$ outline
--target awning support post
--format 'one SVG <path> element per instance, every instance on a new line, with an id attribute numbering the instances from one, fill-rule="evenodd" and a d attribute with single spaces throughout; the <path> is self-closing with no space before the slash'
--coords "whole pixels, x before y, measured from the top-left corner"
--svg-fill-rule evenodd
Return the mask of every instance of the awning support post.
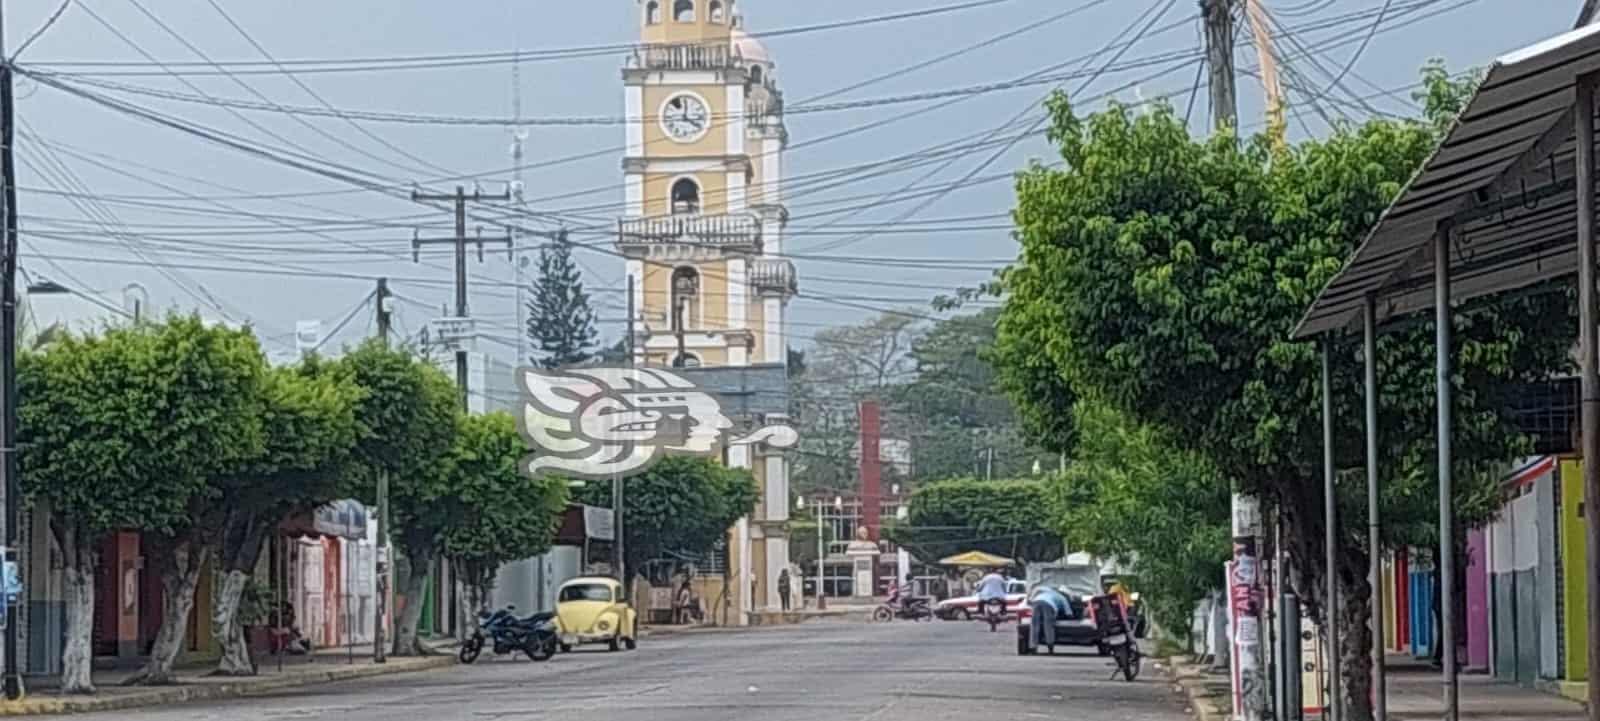
<path id="1" fill-rule="evenodd" d="M 1587 617 L 1591 633 L 1600 628 L 1600 543 L 1600 522 L 1595 522 L 1593 509 L 1600 508 L 1600 361 L 1597 357 L 1597 326 L 1600 316 L 1597 312 L 1595 222 L 1595 92 L 1597 75 L 1580 76 L 1576 84 L 1575 118 L 1577 230 L 1579 269 L 1578 290 L 1580 325 L 1581 413 L 1581 444 L 1585 508 L 1590 509 L 1586 524 L 1586 538 L 1589 562 L 1585 569 L 1588 592 Z M 1592 679 L 1588 686 L 1588 719 L 1600 721 L 1600 683 Z M 1600 668 L 1600 647 L 1591 640 L 1586 649 L 1590 669 Z"/>
<path id="2" fill-rule="evenodd" d="M 1383 563 L 1378 470 L 1378 414 L 1376 316 L 1376 298 L 1370 294 L 1365 298 L 1363 323 L 1367 492 L 1368 510 L 1368 536 L 1370 600 L 1370 625 L 1372 636 L 1372 683 L 1374 699 L 1374 721 L 1387 721 L 1387 702 L 1384 616 L 1382 582 Z"/>
<path id="3" fill-rule="evenodd" d="M 1337 505 L 1333 444 L 1333 405 L 1331 397 L 1331 368 L 1332 338 L 1325 337 L 1322 346 L 1321 389 L 1323 417 L 1323 453 L 1325 500 L 1326 599 L 1324 611 L 1328 631 L 1331 698 L 1331 721 L 1344 721 L 1344 685 L 1341 670 L 1342 650 L 1341 643 L 1338 558 Z"/>
<path id="4" fill-rule="evenodd" d="M 1451 378 L 1452 324 L 1449 256 L 1453 227 L 1446 221 L 1440 224 L 1435 235 L 1434 272 L 1436 343 L 1436 384 L 1439 516 L 1439 549 L 1437 569 L 1441 583 L 1440 617 L 1441 625 L 1439 636 L 1444 679 L 1445 721 L 1458 721 L 1458 701 L 1456 645 L 1455 543 L 1454 536 L 1452 419 L 1453 391 Z"/>

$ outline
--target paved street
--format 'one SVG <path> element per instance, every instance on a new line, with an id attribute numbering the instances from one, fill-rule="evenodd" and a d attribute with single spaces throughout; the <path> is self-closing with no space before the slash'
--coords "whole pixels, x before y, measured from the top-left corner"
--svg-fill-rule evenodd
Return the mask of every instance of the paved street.
<path id="1" fill-rule="evenodd" d="M 1091 656 L 1021 658 L 1015 655 L 1013 629 L 991 634 L 986 627 L 964 622 L 857 624 L 839 622 L 743 632 L 709 632 L 646 640 L 635 653 L 588 651 L 560 656 L 548 664 L 501 660 L 437 672 L 341 683 L 251 699 L 73 717 L 97 721 L 253 721 L 336 718 L 350 721 L 580 719 L 600 721 L 834 720 L 908 721 L 926 719 L 1021 718 L 1071 718 L 1086 721 L 1176 721 L 1187 718 L 1166 681 L 1149 663 L 1138 683 L 1111 682 L 1105 660 Z"/>

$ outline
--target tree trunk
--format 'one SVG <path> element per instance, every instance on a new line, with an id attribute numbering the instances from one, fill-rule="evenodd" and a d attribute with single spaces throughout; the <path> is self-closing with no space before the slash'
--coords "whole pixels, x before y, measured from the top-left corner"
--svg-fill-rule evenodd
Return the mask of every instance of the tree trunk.
<path id="1" fill-rule="evenodd" d="M 258 672 L 250 650 L 245 624 L 241 623 L 238 612 L 243 593 L 250 581 L 264 543 L 269 524 L 258 519 L 251 519 L 236 524 L 236 528 L 224 532 L 224 547 L 221 552 L 223 569 L 226 573 L 213 615 L 214 627 L 220 629 L 223 651 L 214 675 L 233 676 L 251 676 Z"/>
<path id="2" fill-rule="evenodd" d="M 1371 606 L 1369 595 L 1371 586 L 1364 577 L 1343 573 L 1341 577 L 1341 627 L 1342 633 L 1341 670 L 1345 678 L 1344 687 L 1346 721 L 1370 721 L 1373 715 L 1372 692 L 1372 645 L 1374 641 L 1369 623 Z"/>
<path id="3" fill-rule="evenodd" d="M 430 576 L 429 572 L 435 551 L 430 547 L 425 548 L 407 549 L 407 555 L 410 562 L 410 570 L 403 589 L 405 604 L 396 630 L 392 654 L 397 657 L 423 655 L 425 651 L 421 645 L 418 636 L 418 625 L 420 621 L 424 592 Z"/>
<path id="4" fill-rule="evenodd" d="M 167 685 L 177 683 L 173 665 L 181 651 L 194 601 L 194 596 L 205 558 L 205 549 L 190 536 L 171 542 L 169 550 L 160 548 L 164 543 L 158 542 L 154 555 L 157 560 L 163 591 L 162 622 L 147 663 L 141 671 L 124 684 Z"/>
<path id="5" fill-rule="evenodd" d="M 63 654 L 63 670 L 61 680 L 61 692 L 67 694 L 91 694 L 96 691 L 92 681 L 92 646 L 94 599 L 94 578 L 97 561 L 95 545 L 76 523 L 64 523 L 57 520 L 57 536 L 64 560 L 64 586 L 66 606 L 66 642 Z"/>
<path id="6" fill-rule="evenodd" d="M 242 571 L 230 570 L 225 577 L 213 616 L 214 627 L 220 629 L 223 651 L 213 675 L 236 676 L 253 676 L 257 670 L 250 652 L 244 626 L 240 622 L 238 611 L 241 599 L 250 577 Z"/>

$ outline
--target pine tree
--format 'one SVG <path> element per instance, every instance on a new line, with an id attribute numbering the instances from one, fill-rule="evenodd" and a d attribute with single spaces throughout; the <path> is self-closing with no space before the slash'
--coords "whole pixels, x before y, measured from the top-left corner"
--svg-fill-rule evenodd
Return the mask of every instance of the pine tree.
<path id="1" fill-rule="evenodd" d="M 540 248 L 539 277 L 534 286 L 532 299 L 527 303 L 527 335 L 538 351 L 531 361 L 545 368 L 555 368 L 589 361 L 594 357 L 596 340 L 595 315 L 581 281 L 581 274 L 573 260 L 564 231 L 558 241 Z"/>

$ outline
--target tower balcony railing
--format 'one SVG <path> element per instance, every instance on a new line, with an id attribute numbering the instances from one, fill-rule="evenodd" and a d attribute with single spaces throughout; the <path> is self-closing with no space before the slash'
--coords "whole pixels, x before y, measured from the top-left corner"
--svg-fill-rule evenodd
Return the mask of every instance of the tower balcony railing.
<path id="1" fill-rule="evenodd" d="M 759 248 L 761 240 L 761 223 L 757 216 L 746 213 L 709 215 L 687 214 L 620 219 L 618 227 L 620 246 L 646 246 L 654 244 L 683 244 L 719 247 L 740 247 Z"/>
<path id="2" fill-rule="evenodd" d="M 789 294 L 795 294 L 798 290 L 796 268 L 790 261 L 770 258 L 758 258 L 753 260 L 750 270 L 750 283 L 759 292 L 775 292 Z"/>
<path id="3" fill-rule="evenodd" d="M 742 63 L 728 42 L 709 44 L 703 43 L 648 44 L 635 47 L 629 66 L 647 70 L 719 70 L 732 68 Z"/>

